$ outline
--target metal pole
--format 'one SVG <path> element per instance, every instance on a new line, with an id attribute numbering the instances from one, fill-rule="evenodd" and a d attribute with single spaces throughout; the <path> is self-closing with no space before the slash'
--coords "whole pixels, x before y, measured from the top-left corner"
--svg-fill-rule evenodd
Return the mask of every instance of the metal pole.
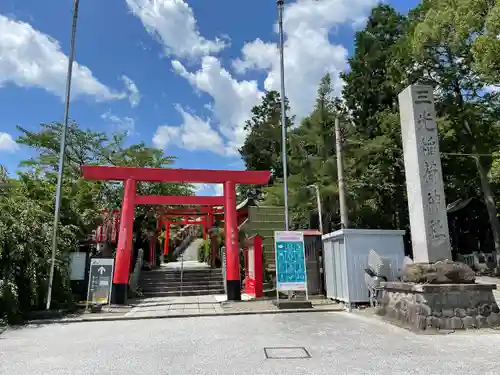
<path id="1" fill-rule="evenodd" d="M 60 145 L 60 151 L 58 169 L 58 177 L 56 191 L 53 229 L 52 246 L 52 252 L 50 269 L 46 305 L 46 309 L 49 310 L 51 305 L 53 280 L 54 278 L 55 262 L 57 247 L 57 234 L 60 212 L 61 195 L 65 153 L 66 145 L 66 138 L 68 125 L 69 113 L 72 73 L 73 67 L 76 31 L 78 16 L 79 0 L 74 0 L 72 31 L 70 46 L 70 51 L 68 59 L 68 64 L 66 84 L 65 106 L 64 113 L 64 124 L 61 136 Z"/>
<path id="2" fill-rule="evenodd" d="M 286 130 L 286 104 L 284 65 L 284 46 L 283 23 L 283 16 L 284 0 L 277 0 L 279 25 L 279 39 L 280 61 L 281 85 L 281 115 L 282 137 L 282 155 L 283 171 L 285 218 L 285 230 L 288 231 L 289 227 L 288 200 L 288 187 L 287 164 Z"/>
<path id="3" fill-rule="evenodd" d="M 344 174 L 343 165 L 343 150 L 341 129 L 340 125 L 340 121 L 338 117 L 335 120 L 336 151 L 337 161 L 338 184 L 339 192 L 340 218 L 341 216 L 341 228 L 347 228 L 348 226 L 347 206 L 345 192 Z"/>
<path id="4" fill-rule="evenodd" d="M 181 267 L 180 284 L 180 295 L 182 298 L 183 292 L 183 281 L 184 263 L 184 250 L 181 254 Z"/>

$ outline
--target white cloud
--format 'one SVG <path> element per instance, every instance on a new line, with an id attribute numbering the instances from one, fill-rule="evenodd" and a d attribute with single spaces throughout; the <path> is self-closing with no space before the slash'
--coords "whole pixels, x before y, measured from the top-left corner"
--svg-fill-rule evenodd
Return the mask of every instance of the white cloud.
<path id="1" fill-rule="evenodd" d="M 356 27 L 378 0 L 299 0 L 286 6 L 284 14 L 285 48 L 285 80 L 286 94 L 290 102 L 292 114 L 296 115 L 298 120 L 310 113 L 314 105 L 319 82 L 326 73 L 330 73 L 335 94 L 339 94 L 343 84 L 338 75 L 347 68 L 347 49 L 342 45 L 331 43 L 329 37 L 336 27 L 345 24 Z M 212 111 L 222 134 L 227 140 L 228 155 L 234 155 L 244 141 L 246 134 L 243 128 L 246 120 L 250 117 L 252 107 L 260 102 L 262 94 L 255 81 L 237 80 L 225 69 L 221 66 L 220 60 L 211 56 L 204 56 L 201 62 L 201 68 L 195 72 L 188 72 L 181 62 L 175 60 L 171 62 L 175 72 L 187 79 L 195 89 L 210 95 L 214 99 L 209 107 Z M 278 49 L 276 43 L 268 43 L 260 39 L 243 45 L 241 58 L 233 60 L 233 67 L 236 73 L 242 74 L 249 70 L 257 70 L 265 73 L 264 90 L 280 90 L 280 69 Z"/>
<path id="2" fill-rule="evenodd" d="M 36 87 L 44 89 L 62 98 L 64 97 L 68 60 L 67 56 L 62 52 L 59 43 L 51 37 L 36 30 L 27 23 L 10 19 L 0 14 L 0 87 L 8 82 L 20 87 Z M 88 68 L 75 62 L 73 67 L 72 86 L 72 97 L 83 96 L 90 96 L 99 101 L 122 99 L 127 97 L 126 93 L 116 91 L 108 87 L 95 78 Z"/>
<path id="3" fill-rule="evenodd" d="M 233 67 L 237 73 L 243 74 L 248 70 L 253 68 L 266 69 L 271 69 L 273 65 L 278 57 L 277 45 L 273 43 L 267 43 L 258 38 L 253 42 L 245 44 L 242 49 L 242 55 L 244 56 L 244 60 L 240 59 L 233 60 Z"/>
<path id="4" fill-rule="evenodd" d="M 246 133 L 243 128 L 246 120 L 250 117 L 250 112 L 253 107 L 259 103 L 263 94 L 258 88 L 257 82 L 244 80 L 239 82 L 231 76 L 229 72 L 222 67 L 220 61 L 216 58 L 212 56 L 205 56 L 202 60 L 200 70 L 194 73 L 188 72 L 181 62 L 176 60 L 172 61 L 172 65 L 175 72 L 185 78 L 198 90 L 209 94 L 213 99 L 213 104 L 206 107 L 212 111 L 220 129 L 221 134 L 226 138 L 226 153 L 232 156 L 237 154 L 237 150 L 244 141 Z"/>
<path id="5" fill-rule="evenodd" d="M 4 132 L 0 132 L 0 151 L 13 152 L 19 149 L 19 145 L 15 142 L 10 134 Z"/>
<path id="6" fill-rule="evenodd" d="M 101 118 L 112 124 L 115 128 L 117 130 L 121 132 L 126 132 L 127 135 L 133 135 L 135 128 L 135 120 L 130 117 L 120 117 L 111 113 L 110 109 L 109 111 L 101 115 Z"/>
<path id="7" fill-rule="evenodd" d="M 221 184 L 215 184 L 214 187 L 214 195 L 219 196 L 223 196 L 224 192 L 223 185 Z"/>
<path id="8" fill-rule="evenodd" d="M 154 37 L 158 38 L 163 45 L 167 54 L 179 57 L 184 57 L 191 58 L 216 53 L 228 46 L 225 42 L 217 38 L 214 41 L 208 40 L 201 36 L 191 7 L 183 0 L 126 0 L 127 5 L 133 14 L 140 19 L 147 31 Z"/>
<path id="9" fill-rule="evenodd" d="M 178 141 L 181 130 L 181 127 L 175 126 L 162 125 L 158 127 L 155 134 L 152 139 L 154 146 L 160 149 L 164 149 L 168 146 Z"/>
<path id="10" fill-rule="evenodd" d="M 371 8 L 376 4 L 378 0 L 299 0 L 285 7 L 284 18 L 285 47 L 284 51 L 285 61 L 285 82 L 286 94 L 290 101 L 291 110 L 299 119 L 311 112 L 315 100 L 319 82 L 326 73 L 330 73 L 335 94 L 339 94 L 343 84 L 338 75 L 347 68 L 347 59 L 348 51 L 344 46 L 331 43 L 328 36 L 340 25 L 347 24 L 356 27 Z M 267 75 L 263 85 L 266 90 L 280 90 L 280 65 L 278 47 L 275 43 L 266 43 L 258 39 L 245 45 L 242 50 L 242 59 L 237 59 L 232 63 L 237 73 L 241 73 L 252 69 L 264 71 Z"/>
<path id="11" fill-rule="evenodd" d="M 211 126 L 209 120 L 204 120 L 197 116 L 189 113 L 179 105 L 175 105 L 177 111 L 181 114 L 182 120 L 182 124 L 178 126 L 163 125 L 158 128 L 153 138 L 153 144 L 157 147 L 163 149 L 171 144 L 175 144 L 179 147 L 192 151 L 197 150 L 207 150 L 221 154 L 225 153 L 223 141 L 221 137 Z"/>
<path id="12" fill-rule="evenodd" d="M 137 107 L 139 104 L 141 99 L 141 95 L 135 82 L 127 76 L 123 75 L 121 78 L 124 83 L 126 88 L 129 92 L 129 96 L 128 97 L 130 104 L 132 108 Z"/>
<path id="13" fill-rule="evenodd" d="M 222 196 L 223 194 L 223 185 L 221 184 L 210 184 L 200 183 L 196 183 L 192 185 L 194 185 L 196 190 L 196 195 L 199 196 Z"/>

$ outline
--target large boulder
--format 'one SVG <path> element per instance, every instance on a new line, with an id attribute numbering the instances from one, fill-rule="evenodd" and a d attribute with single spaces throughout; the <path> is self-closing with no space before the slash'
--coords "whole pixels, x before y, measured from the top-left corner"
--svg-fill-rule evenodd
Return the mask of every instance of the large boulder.
<path id="1" fill-rule="evenodd" d="M 471 284 L 475 283 L 475 272 L 468 266 L 462 263 L 447 260 L 429 264 L 423 263 L 406 264 L 403 270 L 403 281 L 407 282 L 436 284 Z"/>

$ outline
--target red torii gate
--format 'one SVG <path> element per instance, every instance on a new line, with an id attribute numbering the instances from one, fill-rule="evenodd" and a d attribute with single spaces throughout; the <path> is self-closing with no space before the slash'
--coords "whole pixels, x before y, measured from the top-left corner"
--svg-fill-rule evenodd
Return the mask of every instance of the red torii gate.
<path id="1" fill-rule="evenodd" d="M 105 166 L 82 166 L 82 176 L 87 180 L 118 181 L 124 181 L 124 194 L 121 213 L 120 227 L 113 284 L 113 295 L 114 303 L 121 304 L 126 304 L 132 246 L 132 240 L 134 216 L 134 208 L 136 204 L 174 205 L 224 206 L 227 294 L 228 300 L 241 300 L 241 284 L 240 280 L 237 215 L 235 184 L 262 185 L 267 183 L 271 175 L 269 171 L 198 170 L 194 169 L 144 168 Z M 224 197 L 165 196 L 136 196 L 136 185 L 136 181 L 156 182 L 199 183 L 224 184 Z"/>
<path id="2" fill-rule="evenodd" d="M 188 222 L 186 216 L 193 215 L 198 211 L 198 215 L 202 212 L 211 213 L 210 208 L 213 205 L 222 206 L 224 203 L 224 196 L 203 196 L 199 197 L 195 196 L 163 196 L 152 195 L 148 196 L 136 196 L 136 204 L 163 205 L 200 205 L 199 211 L 193 208 L 186 208 L 181 211 L 179 210 L 173 211 L 179 214 L 175 217 L 184 216 L 185 219 L 183 223 L 178 222 L 176 223 L 185 225 L 190 224 L 204 225 L 204 240 L 206 236 L 207 226 L 208 222 Z M 158 220 L 157 228 L 159 231 L 164 223 L 166 227 L 164 245 L 164 255 L 168 254 L 169 237 L 170 235 L 169 228 L 169 224 L 174 224 L 174 222 L 170 223 L 167 221 Z M 152 242 L 150 245 L 150 263 L 154 252 Z M 165 211 L 170 212 L 170 209 Z"/>
<path id="3" fill-rule="evenodd" d="M 209 225 L 213 225 L 211 218 L 204 214 L 191 214 L 187 215 L 171 214 L 166 215 L 162 215 L 159 221 L 159 229 L 165 224 L 165 227 L 164 255 L 168 255 L 168 251 L 170 232 L 170 225 L 203 225 L 203 239 L 206 240 L 207 233 Z M 181 217 L 184 219 L 181 221 L 174 221 L 170 219 Z M 197 219 L 193 219 L 194 216 Z M 203 220 L 196 220 L 201 219 Z"/>
<path id="4" fill-rule="evenodd" d="M 161 222 L 165 223 L 185 225 L 189 224 L 196 225 L 204 225 L 204 239 L 206 239 L 206 235 L 209 227 L 213 226 L 215 222 L 215 215 L 223 215 L 224 211 L 222 207 L 218 206 L 202 206 L 198 209 L 191 208 L 187 209 L 179 210 L 168 209 L 165 213 L 161 215 Z M 184 222 L 175 221 L 167 220 L 173 218 L 179 218 L 179 217 L 183 218 Z M 204 219 L 202 220 L 195 220 L 197 219 Z M 197 218 L 194 220 L 190 219 Z"/>
<path id="5" fill-rule="evenodd" d="M 199 208 L 188 208 L 180 210 L 171 209 L 167 209 L 158 224 L 158 229 L 161 229 L 164 223 L 167 229 L 170 224 L 186 224 L 203 225 L 204 229 L 203 238 L 206 239 L 209 228 L 212 228 L 215 224 L 216 220 L 216 216 L 224 215 L 224 211 L 223 207 L 217 206 L 202 206 Z M 211 266 L 215 267 L 215 259 L 217 251 L 217 244 L 212 241 L 211 247 L 212 261 Z M 169 231 L 167 230 L 164 232 L 166 233 L 164 245 L 164 255 L 168 254 L 169 238 Z M 184 222 L 164 220 L 172 217 L 184 217 Z M 194 217 L 199 218 L 203 218 L 204 220 L 190 222 L 186 221 Z M 237 223 L 240 224 L 239 212 L 237 212 Z"/>

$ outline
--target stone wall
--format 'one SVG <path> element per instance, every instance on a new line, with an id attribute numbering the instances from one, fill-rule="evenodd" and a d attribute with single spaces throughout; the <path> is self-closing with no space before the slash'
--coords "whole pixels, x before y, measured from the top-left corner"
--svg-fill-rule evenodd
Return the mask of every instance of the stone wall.
<path id="1" fill-rule="evenodd" d="M 425 284 L 417 284 L 401 282 L 388 282 L 383 284 L 383 288 L 379 307 L 377 309 L 377 314 L 390 321 L 417 331 L 430 330 L 451 330 L 500 327 L 500 311 L 493 294 L 496 285 L 474 284 L 443 284 L 439 285 Z"/>

